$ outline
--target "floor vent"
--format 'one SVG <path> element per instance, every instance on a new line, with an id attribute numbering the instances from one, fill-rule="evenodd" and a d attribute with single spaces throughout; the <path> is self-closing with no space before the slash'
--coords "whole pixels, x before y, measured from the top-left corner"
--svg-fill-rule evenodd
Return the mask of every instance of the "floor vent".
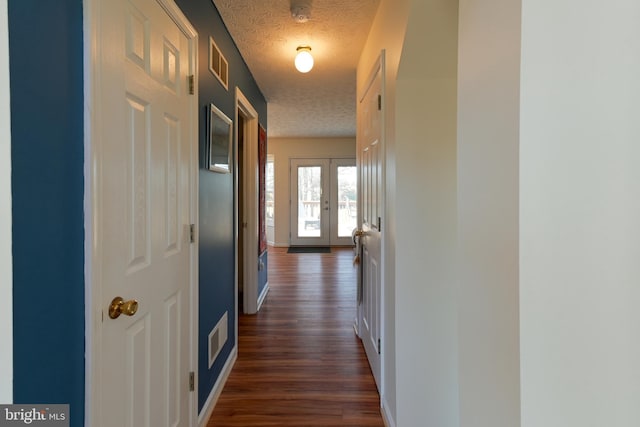
<path id="1" fill-rule="evenodd" d="M 218 355 L 222 349 L 227 340 L 228 334 L 228 312 L 225 313 L 210 333 L 208 337 L 208 347 L 209 363 L 208 365 L 210 369 Z"/>

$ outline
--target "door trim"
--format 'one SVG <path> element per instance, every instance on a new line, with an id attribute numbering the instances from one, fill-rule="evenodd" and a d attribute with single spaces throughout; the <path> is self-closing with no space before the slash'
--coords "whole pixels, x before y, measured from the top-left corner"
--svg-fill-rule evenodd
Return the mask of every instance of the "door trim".
<path id="1" fill-rule="evenodd" d="M 11 176 L 11 147 L 9 58 L 8 33 L 8 13 L 6 0 L 0 0 L 0 142 L 0 173 L 0 225 L 1 235 L 5 236 L 0 244 L 0 269 L 3 273 L 0 279 L 0 301 L 13 301 L 12 294 L 13 289 L 12 268 L 12 245 Z M 0 340 L 3 344 L 0 354 L 0 377 L 11 379 L 0 386 L 0 401 L 9 403 L 13 401 L 13 303 L 6 305 L 0 314 Z"/>
<path id="2" fill-rule="evenodd" d="M 234 197 L 235 241 L 238 242 L 239 227 L 246 223 L 243 242 L 244 247 L 243 254 L 243 309 L 246 314 L 255 314 L 258 310 L 258 202 L 258 114 L 241 90 L 236 86 L 234 137 L 234 154 L 235 158 L 234 177 Z M 243 162 L 243 204 L 244 218 L 239 218 L 238 201 L 238 162 Z M 244 118 L 244 155 L 242 159 L 238 159 L 238 112 L 241 112 Z M 235 289 L 236 307 L 238 307 L 238 246 L 236 242 L 235 258 Z M 238 322 L 238 314 L 236 309 L 236 331 Z M 236 332 L 236 345 L 238 337 Z"/>
<path id="3" fill-rule="evenodd" d="M 100 194 L 102 173 L 100 162 L 103 154 L 104 144 L 100 137 L 102 124 L 100 107 L 103 97 L 100 87 L 101 69 L 100 39 L 101 35 L 100 16 L 101 5 L 105 0 L 83 0 L 84 37 L 83 42 L 84 66 L 84 152 L 85 266 L 85 417 L 84 424 L 96 427 L 108 427 L 102 423 L 102 391 L 101 387 L 102 347 L 101 343 L 102 331 L 102 284 L 101 280 L 102 262 L 101 243 L 102 239 Z M 198 227 L 198 35 L 194 28 L 173 0 L 156 0 L 178 26 L 191 42 L 191 72 L 195 77 L 194 94 L 191 98 L 191 122 L 189 126 L 191 134 L 191 170 L 190 181 L 191 191 L 190 200 L 191 222 Z M 190 371 L 197 372 L 197 352 L 195 346 L 198 328 L 198 244 L 196 231 L 196 241 L 190 245 L 190 302 L 189 355 Z M 196 391 L 189 393 L 189 426 L 194 427 L 197 422 L 197 391 L 198 385 L 196 380 Z"/>

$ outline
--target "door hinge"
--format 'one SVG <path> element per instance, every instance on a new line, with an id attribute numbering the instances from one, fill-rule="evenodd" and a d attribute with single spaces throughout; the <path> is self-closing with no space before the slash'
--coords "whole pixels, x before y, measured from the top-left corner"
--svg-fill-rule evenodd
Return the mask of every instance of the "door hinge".
<path id="1" fill-rule="evenodd" d="M 378 338 L 377 343 L 377 351 L 380 356 L 381 353 L 381 340 L 382 339 Z"/>
<path id="2" fill-rule="evenodd" d="M 195 91 L 195 76 L 193 75 L 189 75 L 188 78 L 189 93 L 190 95 L 194 95 Z"/>
<path id="3" fill-rule="evenodd" d="M 189 374 L 189 391 L 195 391 L 195 372 L 191 371 Z"/>
<path id="4" fill-rule="evenodd" d="M 381 111 L 382 105 L 382 100 L 381 95 L 378 95 L 378 110 Z"/>
<path id="5" fill-rule="evenodd" d="M 190 224 L 190 243 L 194 243 L 195 241 L 195 224 Z"/>
<path id="6" fill-rule="evenodd" d="M 381 232 L 381 217 L 378 217 L 377 220 L 377 226 L 378 232 Z"/>

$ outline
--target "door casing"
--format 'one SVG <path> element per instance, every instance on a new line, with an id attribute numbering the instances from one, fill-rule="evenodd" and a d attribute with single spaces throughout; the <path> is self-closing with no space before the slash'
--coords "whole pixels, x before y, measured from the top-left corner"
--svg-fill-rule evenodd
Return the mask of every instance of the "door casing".
<path id="1" fill-rule="evenodd" d="M 258 297 L 258 164 L 258 114 L 241 90 L 236 87 L 236 95 L 234 152 L 236 156 L 235 165 L 239 162 L 243 162 L 243 188 L 241 192 L 243 199 L 243 218 L 239 218 L 238 199 L 238 167 L 234 167 L 234 214 L 236 227 L 235 232 L 235 241 L 238 241 L 239 231 L 238 227 L 244 227 L 243 238 L 243 308 L 245 313 L 254 314 L 259 310 Z M 238 117 L 240 113 L 244 119 L 243 142 L 243 158 L 237 158 L 238 148 Z M 235 265 L 235 291 L 236 299 L 238 298 L 238 248 L 236 244 Z M 237 309 L 236 311 L 236 326 L 237 324 Z"/>
<path id="2" fill-rule="evenodd" d="M 0 0 L 0 142 L 0 194 L 0 235 L 4 236 L 0 244 L 0 270 L 3 274 L 0 278 L 0 301 L 13 301 L 12 256 L 11 183 L 11 148 L 10 125 L 10 99 L 8 33 L 7 0 Z M 0 377 L 9 379 L 13 377 L 13 304 L 6 304 L 0 315 L 0 340 L 3 344 L 0 354 Z M 3 381 L 0 387 L 0 402 L 13 402 L 13 381 Z"/>

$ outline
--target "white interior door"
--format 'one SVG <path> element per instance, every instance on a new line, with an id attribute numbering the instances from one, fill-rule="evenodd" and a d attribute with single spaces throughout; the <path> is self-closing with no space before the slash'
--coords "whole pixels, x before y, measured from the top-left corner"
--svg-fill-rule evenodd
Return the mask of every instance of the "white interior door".
<path id="1" fill-rule="evenodd" d="M 330 246 L 330 216 L 329 178 L 330 164 L 329 159 L 291 159 L 291 221 L 290 241 L 291 245 L 312 246 Z"/>
<path id="2" fill-rule="evenodd" d="M 361 260 L 361 289 L 358 310 L 358 328 L 377 386 L 380 391 L 381 365 L 381 290 L 382 270 L 381 251 L 382 195 L 383 187 L 381 142 L 382 132 L 382 119 L 381 104 L 382 88 L 381 67 L 378 66 L 367 90 L 360 102 L 358 121 L 359 132 L 358 137 L 359 172 L 360 216 L 360 228 L 363 234 L 360 238 L 361 248 L 360 256 Z"/>
<path id="3" fill-rule="evenodd" d="M 180 426 L 193 425 L 195 407 L 189 389 L 191 361 L 192 294 L 195 281 L 196 251 L 190 240 L 190 224 L 195 223 L 197 144 L 197 96 L 189 94 L 189 76 L 195 71 L 196 34 L 171 0 L 107 0 L 99 2 L 99 51 L 96 82 L 98 141 L 96 185 L 96 247 L 102 320 L 98 335 L 99 340 L 95 381 L 99 382 L 94 425 L 131 427 Z M 127 301 L 119 309 L 124 313 L 115 319 L 110 316 L 115 296 Z"/>

